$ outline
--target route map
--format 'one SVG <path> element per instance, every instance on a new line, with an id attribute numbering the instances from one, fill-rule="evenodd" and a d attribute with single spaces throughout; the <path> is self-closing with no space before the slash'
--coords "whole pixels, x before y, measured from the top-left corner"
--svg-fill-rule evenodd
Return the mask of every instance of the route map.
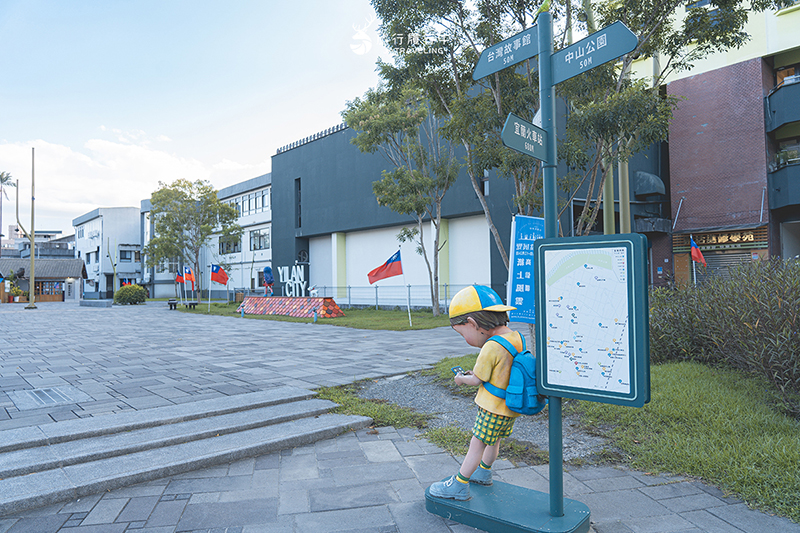
<path id="1" fill-rule="evenodd" d="M 544 250 L 546 324 L 546 365 L 548 382 L 557 385 L 626 394 L 630 393 L 629 329 L 627 248 L 614 246 L 579 250 Z"/>

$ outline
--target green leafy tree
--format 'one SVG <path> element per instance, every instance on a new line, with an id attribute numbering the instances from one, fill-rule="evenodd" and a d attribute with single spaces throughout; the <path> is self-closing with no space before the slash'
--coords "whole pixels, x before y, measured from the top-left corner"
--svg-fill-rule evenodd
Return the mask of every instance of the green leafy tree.
<path id="1" fill-rule="evenodd" d="M 572 197 L 590 180 L 585 211 L 581 218 L 581 229 L 587 232 L 599 210 L 599 202 L 588 212 L 594 190 L 601 188 L 614 160 L 626 161 L 633 154 L 665 138 L 677 99 L 664 97 L 657 88 L 669 73 L 687 69 L 702 56 L 742 45 L 748 38 L 744 30 L 748 7 L 757 10 L 788 5 L 793 0 L 711 0 L 707 7 L 691 8 L 685 19 L 676 18 L 685 0 L 620 0 L 598 3 L 589 1 L 555 3 L 521 0 L 479 0 L 472 2 L 449 0 L 371 0 L 381 22 L 380 31 L 388 47 L 395 50 L 393 63 L 379 61 L 380 75 L 393 89 L 411 81 L 429 97 L 434 114 L 444 120 L 444 135 L 453 141 L 462 143 L 466 151 L 465 165 L 505 265 L 509 262 L 479 184 L 485 170 L 497 168 L 499 175 L 515 179 L 515 211 L 526 215 L 541 209 L 540 165 L 501 146 L 500 132 L 509 111 L 531 121 L 539 105 L 537 72 L 530 59 L 475 82 L 471 76 L 481 51 L 533 25 L 540 10 L 550 10 L 562 33 L 555 36 L 557 50 L 571 44 L 573 27 L 590 33 L 620 19 L 638 36 L 639 45 L 618 63 L 599 67 L 558 86 L 560 94 L 568 100 L 571 108 L 566 135 L 558 154 L 574 171 L 559 177 L 559 187 Z M 645 80 L 630 79 L 631 63 L 639 57 L 656 59 L 656 76 Z M 412 36 L 426 46 L 411 46 Z M 571 202 L 561 200 L 564 208 Z"/>
<path id="2" fill-rule="evenodd" d="M 200 250 L 211 241 L 212 234 L 219 234 L 221 240 L 234 240 L 240 238 L 243 230 L 236 222 L 238 215 L 234 208 L 219 201 L 216 191 L 209 182 L 201 180 L 191 181 L 180 179 L 169 185 L 159 182 L 160 188 L 152 194 L 150 201 L 152 205 L 151 216 L 154 223 L 154 236 L 144 248 L 148 266 L 156 266 L 175 258 L 192 266 L 197 278 L 198 290 L 202 290 L 202 281 L 200 275 Z"/>
<path id="3" fill-rule="evenodd" d="M 433 0 L 420 4 L 407 0 L 373 0 L 373 5 L 382 22 L 381 31 L 384 39 L 390 48 L 397 43 L 398 37 L 417 36 L 425 45 L 396 48 L 393 63 L 378 62 L 381 75 L 391 87 L 410 81 L 430 98 L 432 110 L 443 122 L 443 135 L 448 139 L 463 146 L 465 150 L 464 164 L 504 264 L 508 267 L 508 255 L 499 232 L 493 222 L 482 184 L 488 170 L 496 168 L 499 175 L 514 180 L 513 208 L 516 213 L 531 214 L 541 208 L 540 164 L 532 159 L 505 148 L 500 137 L 503 125 L 510 111 L 532 122 L 538 106 L 538 74 L 528 59 L 515 68 L 505 69 L 476 82 L 472 78 L 474 67 L 483 49 L 531 26 L 539 6 L 537 2 L 500 0 L 472 2 Z"/>
<path id="4" fill-rule="evenodd" d="M 452 144 L 440 136 L 439 122 L 431 112 L 429 102 L 421 91 L 411 85 L 407 84 L 394 92 L 384 87 L 368 91 L 364 98 L 348 102 L 346 110 L 342 113 L 346 122 L 357 134 L 352 141 L 361 151 L 370 153 L 379 152 L 395 167 L 382 173 L 383 179 L 373 182 L 373 190 L 379 204 L 399 213 L 412 216 L 416 223 L 415 229 L 404 228 L 397 237 L 402 242 L 409 240 L 417 244 L 417 252 L 424 257 L 428 271 L 433 315 L 439 316 L 439 253 L 441 249 L 440 234 L 443 198 L 456 179 L 459 169 Z M 429 219 L 433 226 L 433 249 L 429 255 L 424 238 L 424 222 Z"/>
<path id="5" fill-rule="evenodd" d="M 566 3 L 566 25 L 571 31 L 573 24 L 592 33 L 598 29 L 620 20 L 638 36 L 637 49 L 622 57 L 620 62 L 597 67 L 560 85 L 557 90 L 570 102 L 571 111 L 564 141 L 559 148 L 559 154 L 573 170 L 568 178 L 573 185 L 572 200 L 579 190 L 586 190 L 586 201 L 576 224 L 576 235 L 586 234 L 594 226 L 604 192 L 605 181 L 611 174 L 614 162 L 625 165 L 631 156 L 653 144 L 667 139 L 672 113 L 680 99 L 662 94 L 660 87 L 670 74 L 691 69 L 695 62 L 709 55 L 742 46 L 749 38 L 744 28 L 750 10 L 757 11 L 789 5 L 790 0 L 757 0 L 746 3 L 742 0 L 712 0 L 705 6 L 688 8 L 684 17 L 679 17 L 684 0 L 651 0 L 645 1 L 619 0 L 594 4 L 585 0 L 580 7 Z M 633 61 L 648 59 L 652 62 L 652 75 L 638 79 L 631 78 Z M 561 47 L 571 44 L 570 30 L 561 35 Z M 574 21 L 572 14 L 577 7 L 579 21 Z M 588 181 L 588 186 L 584 189 L 580 186 Z M 598 202 L 591 202 L 596 193 Z"/>
<path id="6" fill-rule="evenodd" d="M 12 181 L 12 177 L 9 172 L 2 171 L 0 174 L 0 233 L 2 233 L 2 199 L 4 195 L 8 199 L 7 192 L 4 190 L 8 187 L 16 187 L 16 183 Z"/>

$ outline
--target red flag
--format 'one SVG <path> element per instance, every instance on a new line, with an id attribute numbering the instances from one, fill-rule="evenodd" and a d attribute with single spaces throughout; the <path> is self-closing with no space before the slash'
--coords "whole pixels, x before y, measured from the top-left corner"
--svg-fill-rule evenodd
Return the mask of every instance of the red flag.
<path id="1" fill-rule="evenodd" d="M 192 283 L 192 290 L 194 290 L 194 286 L 195 278 L 192 270 L 190 267 L 186 266 L 185 268 L 184 266 L 184 273 L 183 278 L 184 276 L 185 281 L 191 281 Z"/>
<path id="2" fill-rule="evenodd" d="M 401 261 L 400 250 L 399 250 L 394 254 L 382 265 L 369 272 L 368 275 L 369 283 L 372 284 L 382 279 L 403 274 Z"/>
<path id="3" fill-rule="evenodd" d="M 706 260 L 705 260 L 703 255 L 698 246 L 693 239 L 693 238 L 690 234 L 691 250 L 691 257 L 693 261 L 702 263 L 705 266 L 707 266 Z"/>
<path id="4" fill-rule="evenodd" d="M 225 271 L 218 265 L 212 265 L 211 276 L 211 280 L 218 283 L 225 285 L 227 284 L 229 278 Z"/>
<path id="5" fill-rule="evenodd" d="M 177 275 L 175 282 L 179 284 L 183 284 L 184 282 L 184 278 L 182 274 L 182 273 L 179 272 Z"/>

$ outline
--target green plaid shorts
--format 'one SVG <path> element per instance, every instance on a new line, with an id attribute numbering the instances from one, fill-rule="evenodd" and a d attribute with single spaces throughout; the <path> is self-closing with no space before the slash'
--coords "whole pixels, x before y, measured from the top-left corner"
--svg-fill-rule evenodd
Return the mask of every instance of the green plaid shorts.
<path id="1" fill-rule="evenodd" d="M 501 438 L 509 437 L 511 435 L 515 418 L 492 413 L 480 407 L 473 428 L 473 435 L 482 442 L 488 446 L 492 446 Z"/>

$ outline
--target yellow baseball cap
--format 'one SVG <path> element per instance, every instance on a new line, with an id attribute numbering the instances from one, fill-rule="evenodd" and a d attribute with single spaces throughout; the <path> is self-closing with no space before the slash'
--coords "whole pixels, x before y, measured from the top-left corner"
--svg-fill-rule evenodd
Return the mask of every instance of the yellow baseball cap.
<path id="1" fill-rule="evenodd" d="M 450 304 L 449 311 L 449 317 L 454 318 L 469 313 L 482 310 L 487 311 L 503 312 L 517 309 L 514 307 L 504 305 L 497 293 L 489 287 L 477 285 L 472 285 L 461 290 L 454 296 Z"/>

